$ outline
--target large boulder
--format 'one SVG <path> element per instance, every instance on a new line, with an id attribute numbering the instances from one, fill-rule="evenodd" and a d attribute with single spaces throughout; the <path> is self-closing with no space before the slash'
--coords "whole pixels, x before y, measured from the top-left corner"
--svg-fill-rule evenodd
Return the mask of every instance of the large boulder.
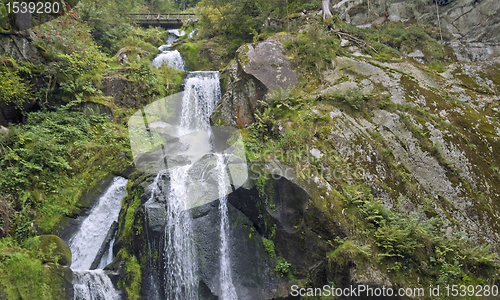
<path id="1" fill-rule="evenodd" d="M 240 128 L 244 128 L 255 122 L 254 114 L 261 106 L 260 101 L 264 101 L 266 93 L 270 90 L 274 90 L 280 87 L 284 89 L 297 84 L 297 76 L 292 67 L 291 63 L 285 54 L 285 51 L 280 41 L 274 39 L 255 44 L 247 44 L 240 47 L 237 52 L 237 58 L 224 72 L 223 76 L 225 76 L 227 85 L 227 91 L 223 96 L 211 119 L 212 123 L 218 124 L 223 123 Z"/>
<path id="2" fill-rule="evenodd" d="M 72 256 L 71 251 L 64 241 L 56 235 L 41 235 L 39 238 L 39 246 L 40 250 L 44 253 L 44 263 L 56 263 L 60 265 L 66 266 L 70 266 L 72 261 Z"/>

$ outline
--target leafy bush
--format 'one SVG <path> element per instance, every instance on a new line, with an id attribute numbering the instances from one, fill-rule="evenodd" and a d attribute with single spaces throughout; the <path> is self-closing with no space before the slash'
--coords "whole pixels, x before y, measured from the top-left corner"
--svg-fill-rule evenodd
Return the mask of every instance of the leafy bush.
<path id="1" fill-rule="evenodd" d="M 126 70 L 129 81 L 130 80 L 140 83 L 139 97 L 150 98 L 154 96 L 163 95 L 164 93 L 164 87 L 162 82 L 162 78 L 160 77 L 161 71 L 159 71 L 154 67 L 152 65 L 150 61 L 143 59 L 135 60 L 137 59 L 130 59 L 127 63 L 127 70 Z"/>
<path id="2" fill-rule="evenodd" d="M 18 109 L 22 109 L 24 102 L 28 100 L 32 95 L 31 86 L 23 81 L 16 73 L 12 72 L 0 72 L 0 83 L 1 81 L 0 90 L 0 101 L 1 101 L 7 104 L 14 104 Z"/>
<path id="3" fill-rule="evenodd" d="M 70 54 L 76 51 L 85 51 L 90 46 L 95 45 L 90 34 L 90 27 L 83 23 L 79 17 L 78 13 L 71 14 L 67 14 L 55 20 L 45 23 L 39 27 L 33 28 L 36 38 L 34 42 L 39 47 L 45 50 L 45 55 L 51 60 L 57 60 L 60 54 Z"/>

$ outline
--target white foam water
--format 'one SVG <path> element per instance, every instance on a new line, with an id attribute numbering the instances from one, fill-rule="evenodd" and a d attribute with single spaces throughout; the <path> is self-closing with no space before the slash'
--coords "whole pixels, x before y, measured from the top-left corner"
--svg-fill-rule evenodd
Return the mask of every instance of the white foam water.
<path id="1" fill-rule="evenodd" d="M 217 154 L 217 164 L 216 168 L 218 176 L 219 202 L 220 220 L 221 218 L 220 227 L 220 237 L 221 241 L 220 252 L 220 272 L 219 276 L 220 286 L 220 296 L 221 300 L 238 300 L 235 288 L 232 281 L 231 266 L 229 255 L 229 249 L 228 245 L 229 241 L 229 225 L 227 201 L 227 197 L 229 184 L 228 179 L 228 175 L 226 171 L 226 165 L 223 154 Z"/>
<path id="2" fill-rule="evenodd" d="M 171 300 L 198 299 L 198 290 L 197 267 L 195 261 L 194 246 L 192 243 L 192 218 L 189 210 L 186 209 L 187 202 L 187 191 L 186 187 L 189 165 L 186 166 L 176 167 L 169 169 L 171 181 L 170 182 L 170 191 L 167 202 L 167 222 L 165 232 L 165 241 L 166 289 L 167 299 Z"/>
<path id="3" fill-rule="evenodd" d="M 166 203 L 167 214 L 164 239 L 165 287 L 165 299 L 170 300 L 198 300 L 198 279 L 196 259 L 193 237 L 192 218 L 190 211 L 190 204 L 196 203 L 198 199 L 191 199 L 189 188 L 191 181 L 188 173 L 193 164 L 171 165 L 165 172 L 169 172 L 170 178 L 169 187 L 158 180 L 163 172 L 159 173 L 153 184 L 150 202 L 156 197 L 159 202 Z M 182 99 L 182 110 L 180 118 L 179 135 L 180 142 L 187 145 L 183 155 L 192 158 L 191 163 L 202 157 L 196 156 L 196 151 L 206 154 L 210 151 L 210 122 L 209 118 L 221 96 L 219 71 L 198 71 L 188 73 L 184 85 L 184 93 Z M 232 281 L 231 265 L 229 255 L 229 224 L 227 202 L 227 197 L 229 182 L 223 154 L 216 154 L 216 169 L 218 189 L 220 217 L 220 247 L 219 300 L 238 300 L 237 294 Z M 167 51 L 175 41 L 171 36 L 179 36 L 185 34 L 171 31 L 166 45 L 162 46 L 160 50 L 165 51 L 153 60 L 153 64 L 157 67 L 164 63 L 179 70 L 185 70 L 184 64 L 178 51 Z M 148 218 L 147 208 L 145 217 Z M 155 280 L 151 278 L 153 285 Z"/>
<path id="4" fill-rule="evenodd" d="M 210 116 L 214 109 L 216 104 L 221 97 L 220 80 L 219 72 L 215 71 L 198 71 L 196 72 L 190 72 L 186 78 L 182 108 L 181 127 L 185 129 L 188 132 L 199 130 L 207 130 L 210 125 Z"/>
<path id="5" fill-rule="evenodd" d="M 86 270 L 90 269 L 91 265 L 95 258 L 102 244 L 106 237 L 108 230 L 113 222 L 118 219 L 118 215 L 121 207 L 121 200 L 126 194 L 125 188 L 127 183 L 127 179 L 120 177 L 116 177 L 110 186 L 99 200 L 97 204 L 91 211 L 88 217 L 83 221 L 79 230 L 70 240 L 69 243 L 73 258 L 71 266 L 73 270 Z"/>
<path id="6" fill-rule="evenodd" d="M 119 294 L 115 289 L 110 279 L 102 269 L 92 270 L 88 270 L 96 257 L 99 250 L 106 237 L 109 229 L 114 221 L 118 219 L 118 215 L 121 207 L 121 200 L 126 194 L 125 188 L 127 183 L 127 179 L 120 177 L 115 177 L 111 185 L 99 199 L 97 204 L 91 211 L 89 215 L 82 223 L 77 233 L 70 239 L 69 244 L 72 254 L 73 259 L 71 267 L 73 271 L 74 300 L 120 300 L 121 298 Z M 110 243 L 106 253 L 101 259 L 100 266 L 101 269 L 111 262 L 113 258 L 112 249 L 114 238 Z"/>
<path id="7" fill-rule="evenodd" d="M 156 56 L 152 62 L 152 63 L 156 68 L 160 68 L 162 65 L 166 65 L 173 68 L 181 71 L 185 71 L 185 67 L 184 63 L 180 54 L 177 50 L 173 50 L 169 51 L 164 51 Z"/>
<path id="8" fill-rule="evenodd" d="M 74 300 L 119 300 L 122 298 L 120 296 L 114 288 L 112 283 L 110 279 L 102 269 L 98 269 L 96 270 L 85 270 L 73 271 Z"/>

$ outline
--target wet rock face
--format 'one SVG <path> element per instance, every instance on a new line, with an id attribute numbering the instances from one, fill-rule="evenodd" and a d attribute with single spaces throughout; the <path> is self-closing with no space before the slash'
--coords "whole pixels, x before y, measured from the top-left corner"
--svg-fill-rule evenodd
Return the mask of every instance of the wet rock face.
<path id="1" fill-rule="evenodd" d="M 255 45 L 250 44 L 244 45 L 237 51 L 237 60 L 224 72 L 227 79 L 227 91 L 223 96 L 211 119 L 212 123 L 216 124 L 222 121 L 228 125 L 244 128 L 255 122 L 254 114 L 261 105 L 258 101 L 264 101 L 267 90 L 273 90 L 279 87 L 284 88 L 297 84 L 297 76 L 293 69 L 289 60 L 285 55 L 285 51 L 281 43 L 275 40 L 269 40 Z"/>
<path id="2" fill-rule="evenodd" d="M 270 286 L 274 283 L 260 235 L 253 230 L 252 223 L 246 216 L 231 205 L 228 205 L 228 214 L 230 223 L 229 238 L 229 252 L 232 270 L 233 283 L 238 294 L 238 299 L 246 300 L 261 299 L 271 299 Z M 217 200 L 192 209 L 191 213 L 193 217 L 193 240 L 197 255 L 197 266 L 200 280 L 199 287 L 200 299 L 217 299 L 217 295 L 221 294 L 219 281 L 220 257 L 220 224 L 219 201 Z M 150 253 L 145 254 L 157 253 L 158 257 L 154 259 L 148 258 L 148 265 L 144 272 L 144 284 L 143 291 L 152 299 L 157 299 L 155 294 L 164 294 L 165 282 L 164 284 L 165 263 L 164 241 L 167 218 L 166 204 L 164 197 L 154 197 L 144 204 L 145 217 L 146 241 Z M 165 175 L 159 185 L 161 191 L 169 188 L 169 177 Z M 147 188 L 141 199 L 150 198 L 151 190 Z"/>
<path id="3" fill-rule="evenodd" d="M 264 84 L 251 75 L 244 73 L 240 64 L 236 61 L 226 70 L 227 82 L 227 92 L 223 95 L 211 117 L 211 124 L 217 124 L 222 122 L 228 125 L 240 128 L 244 128 L 255 122 L 254 114 L 260 106 L 258 100 L 263 100 L 268 90 Z"/>
<path id="4" fill-rule="evenodd" d="M 232 205 L 228 205 L 228 213 L 230 225 L 229 236 L 229 255 L 232 272 L 232 279 L 238 298 L 242 300 L 265 299 L 271 299 L 271 288 L 275 280 L 271 277 L 271 271 L 268 264 L 268 257 L 264 249 L 261 237 L 253 229 L 253 224 L 243 213 L 236 209 Z M 206 285 L 213 295 L 221 295 L 219 278 L 220 268 L 220 229 L 219 200 L 197 208 L 194 212 L 193 228 L 196 251 L 198 255 L 198 267 L 200 274 L 201 285 Z"/>

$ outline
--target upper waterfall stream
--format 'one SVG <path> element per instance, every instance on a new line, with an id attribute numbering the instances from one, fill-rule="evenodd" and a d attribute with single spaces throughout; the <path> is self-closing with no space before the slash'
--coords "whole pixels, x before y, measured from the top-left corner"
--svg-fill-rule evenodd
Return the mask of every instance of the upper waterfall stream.
<path id="1" fill-rule="evenodd" d="M 218 295 L 220 300 L 238 300 L 236 291 L 232 281 L 229 254 L 229 228 L 227 206 L 227 193 L 230 181 L 225 162 L 225 154 L 214 154 L 213 144 L 209 118 L 221 96 L 219 71 L 197 71 L 187 73 L 181 100 L 180 115 L 176 125 L 160 124 L 148 124 L 146 125 L 173 128 L 168 132 L 176 138 L 167 142 L 163 155 L 174 157 L 169 160 L 165 159 L 165 170 L 158 173 L 151 187 L 152 195 L 146 205 L 145 217 L 150 216 L 147 208 L 164 202 L 166 206 L 166 222 L 163 240 L 164 258 L 164 282 L 165 298 L 161 297 L 154 289 L 158 289 L 155 279 L 151 277 L 151 289 L 149 297 L 153 299 L 184 300 L 199 300 L 198 289 L 199 282 L 196 250 L 194 244 L 191 208 L 203 204 L 209 198 L 198 188 L 210 185 L 207 181 L 200 182 L 199 173 L 195 171 L 199 168 L 200 160 L 209 159 L 204 168 L 212 166 L 212 171 L 215 182 L 213 189 L 217 191 L 213 200 L 219 199 L 220 221 L 220 262 Z M 175 51 L 169 50 L 174 42 L 169 38 L 167 45 L 160 47 L 164 52 L 156 57 L 153 63 L 157 67 L 162 64 L 183 70 L 184 64 Z M 160 178 L 166 178 L 164 183 Z M 152 246 L 148 244 L 150 251 Z"/>

